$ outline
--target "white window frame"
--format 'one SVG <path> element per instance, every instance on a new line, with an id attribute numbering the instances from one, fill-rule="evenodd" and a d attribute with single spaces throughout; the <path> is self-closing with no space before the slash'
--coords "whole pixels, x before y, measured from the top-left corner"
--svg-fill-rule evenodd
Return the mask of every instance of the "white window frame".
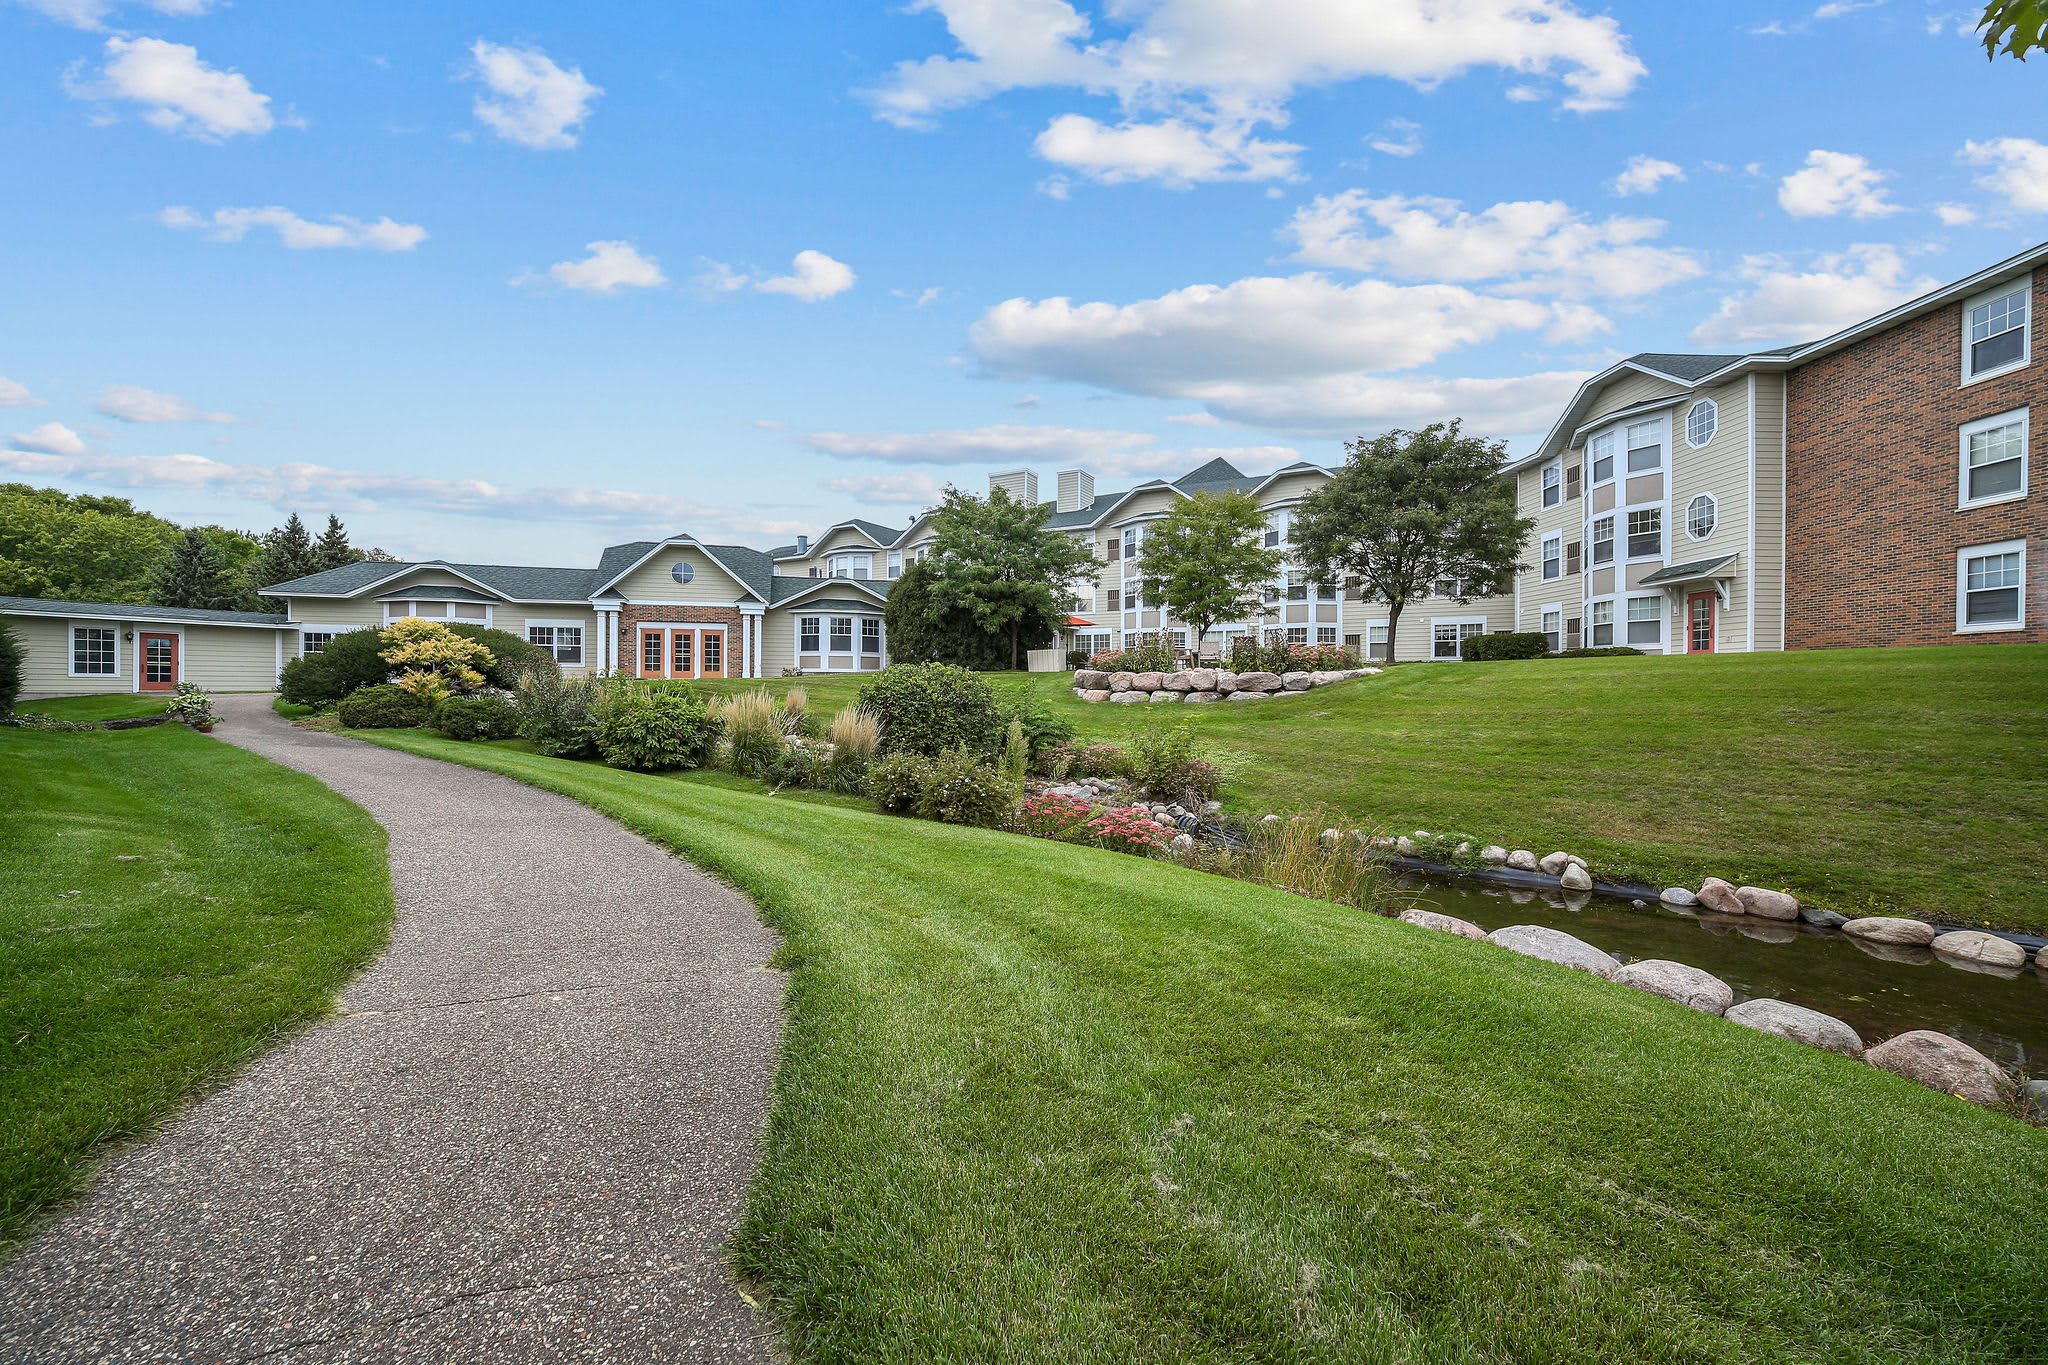
<path id="1" fill-rule="evenodd" d="M 2025 498 L 2028 494 L 2031 458 L 2030 408 L 2021 408 L 1969 423 L 1960 428 L 1958 439 L 1959 510 L 1992 505 Z M 1973 499 L 1969 495 L 1969 461 L 1970 441 L 1973 434 L 2010 425 L 2016 422 L 2020 427 L 2020 480 L 2018 489 Z"/>
<path id="2" fill-rule="evenodd" d="M 383 602 L 385 628 L 409 616 L 441 624 L 462 624 L 494 629 L 494 608 L 492 604 L 471 602 L 467 599 L 439 598 L 424 592 L 421 596 Z M 458 602 L 467 606 L 481 606 L 484 614 L 481 619 L 455 616 L 453 611 Z M 428 605 L 440 605 L 445 609 L 444 614 L 434 615 L 421 612 L 395 610 L 402 607 L 418 607 Z"/>
<path id="3" fill-rule="evenodd" d="M 1622 478 L 1637 478 L 1663 474 L 1669 465 L 1670 431 L 1665 417 L 1663 415 L 1623 424 L 1621 431 L 1621 468 L 1619 473 Z M 1645 450 L 1654 448 L 1658 454 L 1658 463 L 1650 468 L 1636 469 L 1629 462 L 1629 457 L 1636 450 Z M 1654 445 L 1647 443 L 1639 446 L 1634 444 L 1633 433 L 1642 428 L 1654 429 L 1656 436 Z"/>
<path id="4" fill-rule="evenodd" d="M 118 623 L 86 621 L 67 623 L 66 677 L 71 678 L 99 680 L 120 678 L 122 670 L 123 627 Z M 81 630 L 104 631 L 110 634 L 112 646 L 112 665 L 109 671 L 80 671 L 77 667 L 78 634 Z"/>
<path id="5" fill-rule="evenodd" d="M 335 625 L 319 623 L 297 623 L 299 632 L 298 657 L 309 657 L 305 647 L 305 637 L 310 634 L 327 636 L 327 644 L 341 634 L 356 630 L 369 628 L 361 625 Z"/>
<path id="6" fill-rule="evenodd" d="M 1615 645 L 1614 634 L 1616 624 L 1614 612 L 1616 598 L 1609 596 L 1594 599 L 1588 602 L 1585 618 L 1582 627 L 1582 642 L 1585 647 L 1596 648 L 1607 648 Z M 1603 641 L 1598 638 L 1598 632 L 1603 626 L 1608 632 L 1607 639 Z M 1604 608 L 1606 619 L 1601 621 L 1600 614 Z"/>
<path id="7" fill-rule="evenodd" d="M 882 618 L 870 615 L 859 617 L 856 629 L 856 653 L 861 657 L 873 656 L 879 659 L 885 652 Z M 867 648 L 871 633 L 875 647 L 872 651 Z"/>
<path id="8" fill-rule="evenodd" d="M 827 578 L 851 581 L 872 581 L 873 568 L 872 563 L 873 556 L 871 552 L 842 552 L 831 553 L 827 558 Z"/>
<path id="9" fill-rule="evenodd" d="M 1540 472 L 1540 482 L 1539 501 L 1542 508 L 1547 509 L 1561 505 L 1563 498 L 1563 468 L 1561 460 L 1555 460 L 1543 466 Z"/>
<path id="10" fill-rule="evenodd" d="M 1560 532 L 1546 535 L 1541 538 L 1540 547 L 1539 574 L 1542 581 L 1556 581 L 1562 577 L 1564 559 L 1563 536 Z"/>
<path id="11" fill-rule="evenodd" d="M 1386 620 L 1365 621 L 1362 641 L 1366 660 L 1378 659 L 1385 660 L 1391 648 L 1390 623 Z M 1377 647 L 1375 645 L 1375 633 L 1379 636 Z"/>
<path id="12" fill-rule="evenodd" d="M 1630 563 L 1665 559 L 1668 542 L 1668 529 L 1663 520 L 1663 504 L 1646 504 L 1627 509 L 1622 515 L 1617 529 L 1623 534 L 1624 561 Z M 1652 553 L 1637 553 L 1633 543 L 1638 533 L 1629 525 L 1635 517 L 1653 514 L 1657 519 L 1658 548 Z"/>
<path id="13" fill-rule="evenodd" d="M 1489 634 L 1487 619 L 1483 616 L 1458 616 L 1454 617 L 1430 617 L 1430 659 L 1434 662 L 1453 662 L 1462 660 L 1462 643 L 1472 634 Z M 1456 632 L 1456 650 L 1449 657 L 1437 653 L 1437 633 L 1440 627 L 1453 627 Z M 1477 627 L 1468 631 L 1467 627 Z"/>
<path id="14" fill-rule="evenodd" d="M 1586 564 L 1590 569 L 1611 566 L 1616 562 L 1616 537 L 1618 512 L 1610 511 L 1593 518 L 1589 524 L 1587 541 L 1588 549 Z M 1608 555 L 1604 559 L 1600 557 L 1600 547 L 1603 543 L 1599 533 L 1599 526 L 1604 521 L 1609 525 L 1605 543 Z"/>
<path id="15" fill-rule="evenodd" d="M 2034 318 L 2032 275 L 2028 274 L 2019 280 L 2006 282 L 1966 300 L 1961 307 L 1961 353 L 1960 358 L 1961 386 L 1966 386 L 2006 374 L 2026 366 L 2031 361 L 2031 343 Z M 1978 373 L 1971 372 L 1971 314 L 1973 310 L 1990 305 L 2014 293 L 2022 294 L 2026 304 L 2026 314 L 2021 329 L 2021 350 L 2018 358 L 1998 367 Z"/>
<path id="16" fill-rule="evenodd" d="M 1687 536 L 1691 541 L 1699 542 L 1710 538 L 1719 526 L 1718 498 L 1713 493 L 1701 491 L 1688 500 L 1684 514 L 1684 522 Z M 1696 532 L 1694 528 L 1693 506 L 1704 498 L 1706 503 L 1710 524 L 1704 533 Z"/>
<path id="17" fill-rule="evenodd" d="M 559 620 L 534 618 L 525 622 L 527 643 L 546 650 L 559 666 L 580 667 L 584 665 L 591 632 L 586 622 L 580 620 L 564 619 Z M 537 628 L 558 631 L 569 629 L 578 631 L 575 660 L 567 660 L 561 657 L 562 646 L 557 639 L 546 645 L 540 645 L 532 639 L 532 631 Z"/>
<path id="18" fill-rule="evenodd" d="M 809 654 L 823 655 L 825 651 L 822 646 L 825 638 L 822 627 L 823 616 L 799 616 L 796 620 L 796 651 L 798 655 Z M 806 622 L 810 625 L 809 633 L 814 641 L 813 645 L 808 648 L 803 644 Z"/>
<path id="19" fill-rule="evenodd" d="M 901 550 L 893 549 L 887 553 L 887 577 L 892 580 L 900 576 L 903 568 L 903 556 Z"/>
<path id="20" fill-rule="evenodd" d="M 826 648 L 823 652 L 827 658 L 836 655 L 857 655 L 858 629 L 855 623 L 858 618 L 853 615 L 837 615 L 827 614 L 826 619 L 827 627 L 825 635 Z M 836 625 L 840 622 L 846 623 L 845 639 L 849 642 L 843 649 L 834 643 L 840 635 Z"/>
<path id="21" fill-rule="evenodd" d="M 1668 614 L 1664 594 L 1632 594 L 1625 597 L 1620 623 L 1624 638 L 1619 642 L 1630 647 L 1664 649 L 1668 633 Z M 1632 627 L 1651 620 L 1658 626 L 1655 640 L 1640 640 L 1633 638 Z M 1643 603 L 1651 604 L 1655 615 L 1639 618 L 1633 614 L 1635 607 Z"/>
<path id="22" fill-rule="evenodd" d="M 1688 408 L 1683 424 L 1687 443 L 1690 449 L 1701 449 L 1710 444 L 1718 432 L 1718 404 L 1713 398 L 1701 398 Z M 1708 429 L 1704 438 L 1694 439 L 1694 418 L 1703 412 Z"/>
<path id="23" fill-rule="evenodd" d="M 2027 585 L 2027 543 L 2023 538 L 2001 542 L 1963 547 L 1957 553 L 1956 602 L 1956 634 L 1975 634 L 2020 631 L 2026 629 Z M 2008 622 L 1970 624 L 1967 620 L 1967 568 L 1970 559 L 2017 552 L 2019 559 L 2019 582 L 2017 586 L 2017 617 Z"/>
<path id="24" fill-rule="evenodd" d="M 1564 620 L 1562 603 L 1553 603 L 1539 607 L 1539 633 L 1546 636 L 1546 645 L 1551 653 L 1561 652 L 1564 646 Z M 1556 621 L 1554 629 L 1550 624 L 1552 620 Z"/>
<path id="25" fill-rule="evenodd" d="M 1587 482 L 1586 487 L 1590 489 L 1614 482 L 1617 476 L 1617 457 L 1614 449 L 1620 442 L 1615 428 L 1609 428 L 1590 437 L 1587 443 L 1585 465 Z M 1609 464 L 1609 472 L 1603 477 L 1598 474 L 1598 462 L 1605 458 Z M 1601 442 L 1606 442 L 1606 454 L 1601 453 Z"/>

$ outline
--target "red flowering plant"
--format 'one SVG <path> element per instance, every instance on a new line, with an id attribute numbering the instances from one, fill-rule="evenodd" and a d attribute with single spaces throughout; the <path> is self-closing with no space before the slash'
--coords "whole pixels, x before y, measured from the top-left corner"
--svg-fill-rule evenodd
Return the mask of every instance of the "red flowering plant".
<path id="1" fill-rule="evenodd" d="M 1082 830 L 1090 841 L 1105 849 L 1144 856 L 1166 847 L 1170 833 L 1156 823 L 1149 813 L 1135 806 L 1108 809 L 1086 822 Z"/>
<path id="2" fill-rule="evenodd" d="M 1093 808 L 1088 801 L 1078 797 L 1048 793 L 1042 793 L 1025 798 L 1012 817 L 1012 827 L 1015 832 L 1036 837 L 1057 840 L 1068 840 L 1087 821 Z"/>

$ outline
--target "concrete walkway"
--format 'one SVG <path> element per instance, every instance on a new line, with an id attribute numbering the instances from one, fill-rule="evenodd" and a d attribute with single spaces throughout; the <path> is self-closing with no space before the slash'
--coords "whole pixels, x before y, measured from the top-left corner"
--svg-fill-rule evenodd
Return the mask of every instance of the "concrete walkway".
<path id="1" fill-rule="evenodd" d="M 782 978 L 764 965 L 775 943 L 745 898 L 581 805 L 495 776 L 289 727 L 260 698 L 223 697 L 219 737 L 311 774 L 360 804 L 389 831 L 398 916 L 389 952 L 342 994 L 342 1014 L 267 1054 L 224 1090 L 197 1103 L 159 1137 L 111 1160 L 90 1193 L 0 1271 L 0 1360 L 63 1361 L 655 1361 L 776 1359 L 769 1327 L 739 1295 L 721 1253 L 752 1173 L 779 1032 Z"/>

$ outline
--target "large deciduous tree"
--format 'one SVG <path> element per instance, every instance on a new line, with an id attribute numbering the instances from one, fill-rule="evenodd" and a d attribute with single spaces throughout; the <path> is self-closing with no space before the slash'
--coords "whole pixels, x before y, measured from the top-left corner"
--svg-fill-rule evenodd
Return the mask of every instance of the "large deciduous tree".
<path id="1" fill-rule="evenodd" d="M 1024 649 L 1041 646 L 1064 622 L 1073 581 L 1094 565 L 1089 552 L 1066 534 L 1046 528 L 1049 505 L 1014 502 L 1003 489 L 994 490 L 986 500 L 949 488 L 933 522 L 934 538 L 928 562 L 934 570 L 931 599 L 939 611 L 964 613 L 985 633 L 1002 642 L 1010 669 L 1021 668 Z"/>
<path id="2" fill-rule="evenodd" d="M 1305 499 L 1293 516 L 1290 537 L 1297 562 L 1323 586 L 1359 585 L 1369 599 L 1384 601 L 1388 608 L 1388 659 L 1393 660 L 1400 615 L 1409 602 L 1428 595 L 1437 580 L 1456 579 L 1461 601 L 1501 591 L 1517 568 L 1520 549 L 1534 522 L 1518 516 L 1513 485 L 1500 474 L 1506 458 L 1505 444 L 1462 435 L 1458 420 L 1412 432 L 1398 430 L 1346 443 L 1347 461 L 1327 484 Z"/>
<path id="3" fill-rule="evenodd" d="M 2023 62 L 2029 53 L 2036 50 L 2048 50 L 2048 0 L 1991 0 L 1986 6 L 1977 27 L 1988 57 L 1994 59 L 2001 49 Z"/>
<path id="4" fill-rule="evenodd" d="M 1204 638 L 1217 623 L 1247 618 L 1260 609 L 1262 589 L 1279 573 L 1285 557 L 1264 545 L 1265 515 L 1255 498 L 1245 492 L 1201 493 L 1179 503 L 1147 529 L 1138 568 L 1144 601 L 1165 607 L 1168 618 L 1189 626 L 1198 658 Z"/>

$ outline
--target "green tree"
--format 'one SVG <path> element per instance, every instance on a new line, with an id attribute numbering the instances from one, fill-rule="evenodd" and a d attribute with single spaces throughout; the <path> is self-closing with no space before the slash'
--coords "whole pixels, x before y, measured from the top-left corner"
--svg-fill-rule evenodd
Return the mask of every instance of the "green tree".
<path id="1" fill-rule="evenodd" d="M 154 605 L 204 609 L 234 609 L 241 603 L 242 587 L 228 569 L 207 535 L 200 528 L 188 528 L 157 578 L 153 594 Z"/>
<path id="2" fill-rule="evenodd" d="M 1045 528 L 1050 505 L 1014 502 L 1004 490 L 997 489 L 985 500 L 949 487 L 933 520 L 934 538 L 930 560 L 936 569 L 931 598 L 940 610 L 965 612 L 983 632 L 1004 642 L 1009 668 L 1021 668 L 1024 649 L 1045 643 L 1066 617 L 1072 582 L 1093 564 L 1089 551 L 1064 533 Z"/>
<path id="3" fill-rule="evenodd" d="M 351 546 L 345 527 L 338 517 L 330 512 L 325 529 L 313 546 L 312 557 L 316 572 L 361 562 L 366 556 Z"/>
<path id="4" fill-rule="evenodd" d="M 1354 583 L 1388 607 L 1388 657 L 1391 662 L 1401 613 L 1409 602 L 1428 595 L 1434 581 L 1456 579 L 1461 601 L 1499 591 L 1517 568 L 1520 549 L 1534 522 L 1517 515 L 1513 486 L 1499 475 L 1506 458 L 1505 444 L 1464 436 L 1455 419 L 1414 432 L 1395 430 L 1371 440 L 1348 441 L 1346 461 L 1329 483 L 1306 498 L 1293 515 L 1290 536 L 1296 560 L 1324 587 Z"/>
<path id="5" fill-rule="evenodd" d="M 313 540 L 297 513 L 293 511 L 284 525 L 274 529 L 263 537 L 263 551 L 254 568 L 255 587 L 261 589 L 308 575 L 318 570 Z"/>
<path id="6" fill-rule="evenodd" d="M 0 595 L 135 604 L 147 603 L 159 573 L 182 534 L 177 525 L 139 510 L 125 498 L 70 494 L 13 483 L 0 484 Z"/>
<path id="7" fill-rule="evenodd" d="M 2007 54 L 2023 62 L 2033 50 L 2048 50 L 2048 0 L 1989 0 L 1977 27 L 1989 58 L 1994 59 L 2002 47 Z"/>
<path id="8" fill-rule="evenodd" d="M 983 629 L 966 609 L 946 607 L 934 598 L 938 567 L 929 561 L 909 564 L 892 584 L 883 614 L 890 658 L 897 664 L 936 662 L 979 671 L 1000 670 L 1006 659 L 1006 640 Z"/>
<path id="9" fill-rule="evenodd" d="M 1163 606 L 1169 618 L 1190 626 L 1197 657 L 1205 636 L 1217 623 L 1247 618 L 1260 609 L 1262 588 L 1280 572 L 1285 557 L 1264 546 L 1265 516 L 1256 499 L 1246 492 L 1202 493 L 1180 502 L 1146 531 L 1139 567 L 1143 600 Z"/>

